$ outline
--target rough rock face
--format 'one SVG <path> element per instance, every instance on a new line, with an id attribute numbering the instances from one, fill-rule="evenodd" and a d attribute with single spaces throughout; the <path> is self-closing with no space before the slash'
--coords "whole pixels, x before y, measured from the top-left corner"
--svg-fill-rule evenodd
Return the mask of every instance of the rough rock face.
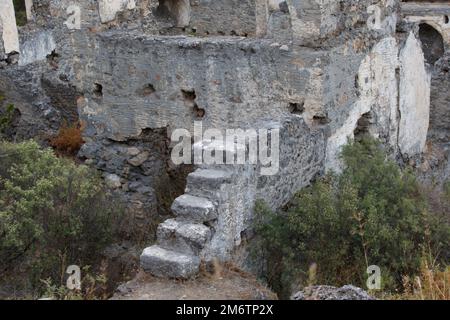
<path id="1" fill-rule="evenodd" d="M 338 171 L 341 166 L 339 159 L 339 154 L 342 146 L 346 144 L 349 138 L 353 138 L 358 124 L 359 120 L 365 117 L 370 118 L 364 129 L 373 136 L 375 136 L 385 141 L 395 148 L 397 144 L 398 119 L 397 114 L 399 93 L 396 75 L 396 69 L 399 65 L 398 56 L 399 52 L 397 40 L 393 37 L 387 37 L 376 44 L 368 55 L 361 61 L 355 81 L 357 89 L 356 96 L 359 98 L 353 103 L 349 109 L 347 117 L 342 125 L 329 137 L 326 158 L 326 165 L 328 170 Z"/>
<path id="2" fill-rule="evenodd" d="M 430 123 L 429 138 L 438 143 L 448 145 L 450 141 L 450 119 L 448 116 L 450 113 L 450 95 L 447 94 L 447 90 L 450 86 L 450 52 L 448 52 L 434 65 L 432 79 L 432 89 L 431 96 L 432 96 L 430 112 Z"/>
<path id="3" fill-rule="evenodd" d="M 9 103 L 13 103 L 20 115 L 13 138 L 35 137 L 44 142 L 65 122 L 81 122 L 85 143 L 79 153 L 80 159 L 102 171 L 107 185 L 123 196 L 128 206 L 130 223 L 138 226 L 144 236 L 158 236 L 156 245 L 143 253 L 142 266 L 154 274 L 187 277 L 195 273 L 202 262 L 234 260 L 236 248 L 245 246 L 251 231 L 252 212 L 256 199 L 265 199 L 274 210 L 286 204 L 294 193 L 328 170 L 340 170 L 339 153 L 346 141 L 365 133 L 380 138 L 396 158 L 420 157 L 426 146 L 430 103 L 430 83 L 422 52 L 418 24 L 429 19 L 412 12 L 405 15 L 398 1 L 270 0 L 118 0 L 108 1 L 34 0 L 31 10 L 28 3 L 29 24 L 18 29 L 18 44 L 14 42 L 17 28 L 10 11 L 0 11 L 9 17 L 0 21 L 0 90 Z M 176 128 L 194 134 L 194 122 L 201 122 L 203 129 L 214 128 L 221 132 L 230 129 L 279 131 L 279 156 L 276 160 L 277 169 L 272 175 L 262 174 L 264 166 L 252 163 L 238 166 L 197 164 L 175 165 L 170 158 L 176 142 L 169 139 Z M 432 114 L 430 136 L 446 141 L 444 121 Z M 445 110 L 437 101 L 446 101 L 446 90 L 441 90 L 441 96 L 430 104 L 442 115 Z M 213 146 L 211 139 L 200 137 L 196 147 Z M 431 83 L 436 87 L 446 71 L 444 66 Z M 12 0 L 0 0 L 8 9 Z M 156 229 L 154 221 L 167 220 Z M 439 24 L 444 35 L 448 24 Z M 245 142 L 238 147 L 246 151 Z"/>
<path id="4" fill-rule="evenodd" d="M 19 52 L 19 41 L 15 15 L 14 11 L 14 7 L 12 1 L 8 0 L 0 0 L 0 8 L 2 9 L 0 12 L 0 21 L 2 25 L 0 29 L 2 32 L 1 37 L 2 41 L 2 46 L 0 46 L 4 48 L 4 53 L 8 54 L 14 52 Z"/>
<path id="5" fill-rule="evenodd" d="M 428 133 L 426 141 L 426 151 L 418 158 L 417 156 L 409 162 L 418 168 L 418 172 L 423 180 L 430 181 L 434 184 L 441 185 L 450 179 L 450 174 L 449 121 L 448 116 L 450 109 L 450 95 L 448 90 L 450 83 L 450 76 L 449 72 L 450 64 L 449 54 L 450 36 L 450 24 L 448 19 L 449 5 L 446 1 L 432 4 L 410 3 L 403 4 L 402 12 L 407 22 L 418 24 L 418 36 L 425 54 L 425 60 L 427 69 L 431 76 L 431 90 Z"/>
<path id="6" fill-rule="evenodd" d="M 56 44 L 52 34 L 48 32 L 44 31 L 34 33 L 26 35 L 26 38 L 22 36 L 22 40 L 20 48 L 20 54 L 19 65 L 27 65 L 35 61 L 45 60 L 50 53 L 56 49 Z"/>
<path id="7" fill-rule="evenodd" d="M 400 72 L 400 101 L 399 105 L 400 119 L 398 143 L 402 154 L 407 155 L 414 155 L 424 151 L 428 131 L 430 108 L 430 76 L 425 69 L 425 62 L 420 43 L 411 32 L 406 42 L 405 46 L 400 54 L 401 71 Z"/>
<path id="8" fill-rule="evenodd" d="M 423 179 L 441 185 L 449 181 L 450 177 L 450 120 L 448 116 L 450 113 L 450 95 L 447 90 L 450 86 L 450 53 L 448 50 L 435 64 L 430 66 L 432 71 L 431 88 L 430 125 L 428 134 L 427 145 L 427 151 L 422 160 L 420 166 L 421 172 Z"/>
<path id="9" fill-rule="evenodd" d="M 296 293 L 292 296 L 291 300 L 375 300 L 366 292 L 362 289 L 351 285 L 347 285 L 340 288 L 329 286 L 318 286 L 308 287 L 303 290 Z"/>
<path id="10" fill-rule="evenodd" d="M 134 0 L 99 0 L 99 13 L 102 24 L 108 22 L 115 20 L 116 14 L 126 9 L 129 10 L 133 9 L 137 6 Z"/>

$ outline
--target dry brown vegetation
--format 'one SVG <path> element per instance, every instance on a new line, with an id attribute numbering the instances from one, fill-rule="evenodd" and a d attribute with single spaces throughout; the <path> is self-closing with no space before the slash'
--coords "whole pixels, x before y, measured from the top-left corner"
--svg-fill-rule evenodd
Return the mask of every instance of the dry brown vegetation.
<path id="1" fill-rule="evenodd" d="M 59 130 L 58 134 L 54 137 L 50 139 L 50 144 L 56 151 L 59 155 L 68 156 L 75 156 L 78 152 L 81 147 L 84 143 L 82 136 L 82 132 L 83 128 L 81 123 L 76 123 L 71 125 L 63 124 Z"/>

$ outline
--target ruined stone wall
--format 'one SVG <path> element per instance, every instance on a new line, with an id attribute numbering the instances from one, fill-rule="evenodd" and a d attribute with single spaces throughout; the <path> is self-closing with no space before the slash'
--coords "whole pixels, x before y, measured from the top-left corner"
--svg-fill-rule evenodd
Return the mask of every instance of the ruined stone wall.
<path id="1" fill-rule="evenodd" d="M 191 3 L 191 14 L 189 26 L 191 32 L 200 35 L 220 35 L 243 36 L 255 36 L 256 30 L 256 19 L 255 0 L 226 0 L 222 1 L 200 0 L 194 0 L 189 2 Z"/>
<path id="2" fill-rule="evenodd" d="M 430 121 L 427 148 L 427 152 L 421 164 L 420 168 L 426 180 L 442 185 L 450 180 L 450 125 L 448 116 L 450 113 L 450 94 L 447 89 L 450 87 L 450 53 L 448 50 L 435 64 L 432 69 L 431 90 Z"/>
<path id="3" fill-rule="evenodd" d="M 269 128 L 278 128 L 280 131 L 280 149 L 279 172 L 275 175 L 261 175 L 259 169 L 257 177 L 256 194 L 255 199 L 266 199 L 267 205 L 274 210 L 283 206 L 290 201 L 295 193 L 310 184 L 312 180 L 324 172 L 326 141 L 325 131 L 318 129 L 311 130 L 303 119 L 298 115 L 282 117 L 277 123 L 266 123 L 265 126 Z M 250 213 L 247 218 L 246 228 L 251 227 L 250 222 L 252 217 Z"/>
<path id="4" fill-rule="evenodd" d="M 175 39 L 130 37 L 123 38 L 108 34 L 104 34 L 93 47 L 99 49 L 89 57 L 84 50 L 84 60 L 80 60 L 80 65 L 83 69 L 77 71 L 84 76 L 81 91 L 85 92 L 84 116 L 91 119 L 94 126 L 98 123 L 104 124 L 101 128 L 94 128 L 96 133 L 117 140 L 122 140 L 139 135 L 141 129 L 162 127 L 191 129 L 194 120 L 202 120 L 205 126 L 217 128 L 242 127 L 259 119 L 270 118 L 275 119 L 289 112 L 289 103 L 302 103 L 315 98 L 315 92 L 307 92 L 308 86 L 312 86 L 313 77 L 309 66 L 315 64 L 319 69 L 324 52 L 307 50 L 296 48 L 281 50 L 279 45 L 274 45 L 269 41 L 257 41 L 227 38 L 211 40 L 188 38 Z M 95 96 L 95 83 L 102 86 L 102 96 Z M 201 116 L 195 110 L 203 109 Z M 302 56 L 301 62 L 296 58 Z"/>
<path id="5" fill-rule="evenodd" d="M 420 157 L 416 157 L 409 160 L 409 164 L 417 168 L 421 178 L 433 184 L 441 185 L 449 180 L 450 156 L 448 131 L 450 127 L 447 120 L 450 109 L 450 96 L 448 90 L 450 85 L 449 62 L 450 39 L 449 34 L 450 22 L 448 18 L 450 11 L 450 4 L 443 1 L 435 1 L 431 3 L 417 2 L 406 2 L 402 6 L 403 22 L 409 25 L 413 25 L 425 55 L 425 62 L 431 79 L 430 84 L 431 89 L 430 104 L 429 127 L 426 143 L 425 153 Z"/>
<path id="6" fill-rule="evenodd" d="M 396 29 L 400 15 L 399 1 L 371 1 L 227 0 L 122 0 L 104 1 L 34 0 L 32 11 L 33 19 L 19 29 L 20 49 L 17 64 L 3 59 L 0 71 L 0 88 L 17 106 L 23 116 L 23 136 L 52 136 L 63 120 L 82 121 L 85 142 L 78 156 L 84 161 L 101 170 L 108 186 L 122 195 L 129 205 L 130 219 L 147 231 L 160 217 L 170 215 L 170 203 L 185 191 L 186 176 L 195 169 L 191 166 L 175 166 L 170 160 L 171 145 L 169 138 L 174 129 L 184 128 L 192 132 L 193 122 L 201 120 L 204 128 L 281 128 L 280 169 L 277 175 L 268 177 L 259 174 L 256 166 L 245 167 L 226 182 L 214 204 L 221 215 L 208 225 L 213 231 L 210 244 L 203 250 L 204 257 L 219 256 L 227 261 L 250 227 L 254 202 L 261 197 L 274 209 L 285 204 L 296 191 L 308 185 L 310 181 L 327 170 L 339 170 L 341 166 L 338 156 L 342 146 L 363 131 L 381 139 L 395 156 L 410 157 L 424 151 L 428 127 L 430 82 L 415 23 L 406 23 L 399 34 Z"/>
<path id="7" fill-rule="evenodd" d="M 402 13 L 406 22 L 419 24 L 424 23 L 428 24 L 437 30 L 442 36 L 444 40 L 447 47 L 450 45 L 450 22 L 449 18 L 450 10 L 450 4 L 445 1 L 437 1 L 434 3 L 409 2 L 402 4 Z"/>
<path id="8" fill-rule="evenodd" d="M 450 125 L 448 117 L 450 113 L 450 95 L 447 89 L 450 88 L 450 77 L 449 73 L 450 67 L 450 52 L 446 52 L 440 60 L 434 65 L 431 87 L 432 92 L 431 95 L 432 98 L 431 103 L 430 118 L 431 116 L 429 138 L 441 144 L 448 144 L 450 140 Z"/>

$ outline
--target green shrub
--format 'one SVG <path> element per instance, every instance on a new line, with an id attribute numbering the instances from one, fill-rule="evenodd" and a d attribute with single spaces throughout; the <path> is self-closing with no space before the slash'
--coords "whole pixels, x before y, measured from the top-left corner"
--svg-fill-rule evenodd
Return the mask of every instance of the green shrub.
<path id="1" fill-rule="evenodd" d="M 26 25 L 27 21 L 26 10 L 25 0 L 13 0 L 13 3 L 15 11 L 16 23 L 18 26 L 22 26 Z"/>
<path id="2" fill-rule="evenodd" d="M 51 149 L 42 149 L 33 141 L 16 144 L 0 142 L 0 275 L 10 274 L 20 269 L 28 274 L 29 284 L 33 289 L 39 288 L 40 280 L 49 278 L 55 283 L 62 283 L 66 265 L 76 264 L 82 266 L 91 265 L 98 261 L 99 253 L 112 240 L 121 216 L 121 208 L 107 195 L 98 175 L 88 167 L 82 165 L 78 166 L 69 160 L 56 157 Z"/>
<path id="3" fill-rule="evenodd" d="M 70 290 L 65 284 L 55 285 L 51 279 L 41 280 L 44 286 L 42 297 L 47 299 L 58 300 L 103 300 L 108 298 L 107 281 L 108 280 L 103 272 L 92 274 L 89 266 L 85 266 L 81 271 L 81 282 L 80 284 L 81 290 Z"/>
<path id="4" fill-rule="evenodd" d="M 8 129 L 11 125 L 13 120 L 15 108 L 13 104 L 8 104 L 5 108 L 4 110 L 0 110 L 0 137 L 5 134 Z M 2 99 L 0 95 L 0 104 Z"/>
<path id="5" fill-rule="evenodd" d="M 426 198 L 420 193 L 419 185 L 409 170 L 401 171 L 394 161 L 388 160 L 379 143 L 371 139 L 366 138 L 359 142 L 351 143 L 344 147 L 342 157 L 345 167 L 340 175 L 328 174 L 310 187 L 299 192 L 285 211 L 273 214 L 262 202 L 257 205 L 256 233 L 258 237 L 256 253 L 260 256 L 266 257 L 265 273 L 266 279 L 275 290 L 285 297 L 290 294 L 293 286 L 301 287 L 310 283 L 336 285 L 353 284 L 362 287 L 366 286 L 366 268 L 371 265 L 379 265 L 382 272 L 382 284 L 386 290 L 397 289 L 401 286 L 403 275 L 413 275 L 419 272 L 424 251 L 431 252 L 436 258 L 446 263 L 450 240 L 450 230 L 448 222 L 441 214 L 429 214 Z M 313 264 L 317 266 L 313 281 L 308 274 L 308 271 Z"/>

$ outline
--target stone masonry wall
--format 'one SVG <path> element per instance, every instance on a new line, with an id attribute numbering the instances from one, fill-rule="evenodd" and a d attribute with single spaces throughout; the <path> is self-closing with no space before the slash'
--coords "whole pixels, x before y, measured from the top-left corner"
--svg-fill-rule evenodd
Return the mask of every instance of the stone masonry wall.
<path id="1" fill-rule="evenodd" d="M 367 0 L 324 1 L 274 0 L 122 0 L 104 1 L 34 0 L 29 23 L 19 29 L 18 61 L 3 59 L 0 63 L 0 90 L 21 112 L 20 137 L 39 136 L 42 141 L 56 132 L 63 120 L 82 122 L 85 143 L 79 153 L 80 159 L 102 171 L 107 185 L 123 196 L 129 207 L 130 222 L 139 225 L 144 236 L 154 236 L 156 223 L 175 214 L 177 218 L 167 220 L 158 227 L 158 245 L 147 250 L 143 257 L 148 270 L 159 274 L 188 275 L 198 269 L 199 260 L 231 260 L 236 247 L 241 246 L 250 230 L 255 199 L 262 198 L 274 209 L 286 204 L 293 194 L 327 170 L 340 170 L 339 156 L 340 147 L 357 136 L 363 119 L 365 130 L 385 143 L 394 156 L 409 157 L 423 153 L 428 132 L 430 97 L 430 82 L 415 22 L 403 22 L 398 1 Z M 202 121 L 203 128 L 280 128 L 280 171 L 274 176 L 260 176 L 257 165 L 231 168 L 176 166 L 169 160 L 173 145 L 169 139 L 174 129 L 184 128 L 192 133 L 194 121 Z M 191 210 L 205 215 L 205 221 L 180 222 L 180 216 Z M 211 190 L 202 190 L 199 181 L 210 183 Z M 2 20 L 0 31 L 11 26 Z"/>

